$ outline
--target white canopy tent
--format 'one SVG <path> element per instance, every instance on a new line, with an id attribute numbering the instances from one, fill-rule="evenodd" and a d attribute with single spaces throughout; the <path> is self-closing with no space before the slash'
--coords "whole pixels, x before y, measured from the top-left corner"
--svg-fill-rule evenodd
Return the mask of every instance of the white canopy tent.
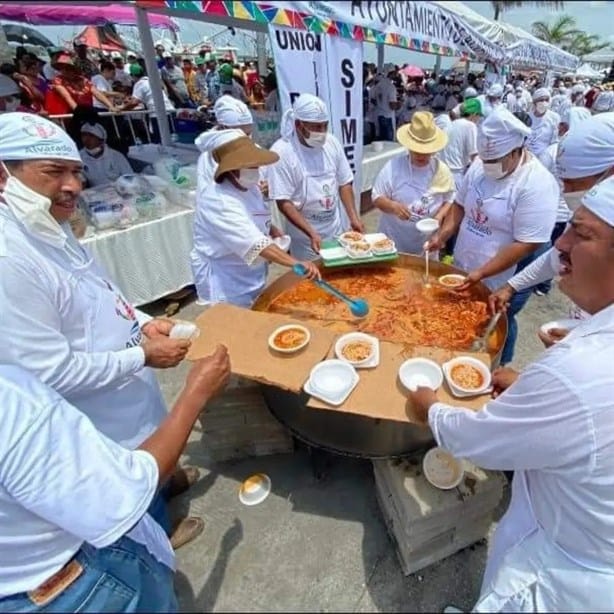
<path id="1" fill-rule="evenodd" d="M 580 77 L 592 79 L 603 78 L 604 75 L 603 72 L 595 69 L 588 63 L 583 63 L 577 70 L 575 74 Z"/>

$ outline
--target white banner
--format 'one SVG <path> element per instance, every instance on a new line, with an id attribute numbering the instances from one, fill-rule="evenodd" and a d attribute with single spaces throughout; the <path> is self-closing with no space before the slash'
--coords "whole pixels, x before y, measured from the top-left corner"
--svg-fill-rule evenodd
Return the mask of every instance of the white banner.
<path id="1" fill-rule="evenodd" d="M 359 212 L 362 179 L 363 132 L 362 79 L 362 43 L 341 37 L 318 34 L 276 26 L 269 26 L 279 94 L 283 113 L 289 108 L 295 98 L 302 93 L 311 93 L 321 98 L 330 110 L 331 119 L 330 126 L 332 132 L 339 140 L 354 174 L 354 188 L 356 207 Z"/>

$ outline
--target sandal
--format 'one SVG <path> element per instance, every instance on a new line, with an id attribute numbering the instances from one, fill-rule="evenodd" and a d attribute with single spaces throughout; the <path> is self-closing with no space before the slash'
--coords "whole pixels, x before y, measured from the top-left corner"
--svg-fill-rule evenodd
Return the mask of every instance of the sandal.
<path id="1" fill-rule="evenodd" d="M 198 517 L 187 517 L 180 520 L 175 526 L 170 537 L 170 543 L 175 551 L 184 545 L 192 541 L 202 533 L 204 529 L 204 521 Z"/>

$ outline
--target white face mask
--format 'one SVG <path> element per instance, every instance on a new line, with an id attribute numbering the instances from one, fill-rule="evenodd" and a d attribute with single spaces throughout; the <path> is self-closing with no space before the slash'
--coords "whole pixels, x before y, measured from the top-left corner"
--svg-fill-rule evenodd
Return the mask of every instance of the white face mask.
<path id="1" fill-rule="evenodd" d="M 535 104 L 535 109 L 537 113 L 541 114 L 545 113 L 548 109 L 550 105 L 551 104 L 547 101 L 540 101 L 536 103 Z"/>
<path id="2" fill-rule="evenodd" d="M 102 146 L 98 146 L 100 147 L 91 148 L 93 149 L 86 148 L 86 152 L 90 155 L 95 156 L 99 155 L 103 150 Z"/>
<path id="3" fill-rule="evenodd" d="M 506 173 L 503 169 L 503 165 L 501 161 L 497 162 L 489 163 L 484 162 L 483 167 L 484 173 L 486 177 L 497 180 L 500 179 L 506 175 Z"/>
<path id="4" fill-rule="evenodd" d="M 309 147 L 316 148 L 322 148 L 326 142 L 327 136 L 327 132 L 313 132 L 313 131 L 309 133 L 309 137 L 305 137 L 305 142 Z"/>
<path id="5" fill-rule="evenodd" d="M 66 236 L 62 228 L 49 212 L 52 203 L 50 199 L 31 189 L 14 176 L 9 175 L 2 193 L 4 200 L 20 222 L 33 234 L 44 241 L 57 247 L 63 247 Z"/>
<path id="6" fill-rule="evenodd" d="M 20 104 L 20 101 L 18 97 L 12 96 L 12 97 L 5 99 L 5 111 L 8 112 L 13 112 L 17 110 Z"/>
<path id="7" fill-rule="evenodd" d="M 586 190 L 579 190 L 577 191 L 563 193 L 563 197 L 567 205 L 571 212 L 574 212 L 582 205 L 581 200 L 584 196 L 586 194 Z"/>
<path id="8" fill-rule="evenodd" d="M 241 169 L 239 173 L 238 182 L 241 186 L 247 189 L 254 187 L 259 184 L 260 178 L 259 169 L 245 168 L 247 169 Z"/>

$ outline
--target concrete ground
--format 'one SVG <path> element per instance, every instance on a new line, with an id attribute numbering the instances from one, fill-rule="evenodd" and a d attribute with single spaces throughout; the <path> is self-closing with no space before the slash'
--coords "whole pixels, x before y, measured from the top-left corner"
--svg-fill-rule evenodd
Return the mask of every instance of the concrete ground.
<path id="1" fill-rule="evenodd" d="M 189 514 L 205 518 L 205 531 L 200 537 L 177 552 L 177 589 L 181 610 L 187 612 L 222 611 L 326 612 L 438 612 L 451 603 L 468 612 L 478 596 L 487 550 L 486 542 L 470 547 L 409 577 L 403 576 L 376 502 L 373 474 L 370 462 L 337 456 L 327 456 L 328 464 L 324 479 L 315 479 L 310 458 L 305 448 L 298 443 L 294 453 L 213 464 L 208 461 L 198 428 L 195 428 L 182 461 L 201 467 L 201 479 L 189 492 L 173 502 L 172 512 L 177 516 Z M 546 297 L 533 296 L 519 317 L 520 330 L 514 366 L 522 368 L 544 350 L 535 333 L 540 324 L 564 315 L 567 310 L 567 300 L 555 289 Z M 246 508 L 238 500 L 238 486 L 245 478 L 256 472 L 268 473 L 272 481 L 272 493 L 261 505 Z M 184 363 L 175 369 L 157 372 L 166 400 L 170 404 L 179 392 L 189 365 Z M 176 317 L 192 321 L 202 310 L 191 299 L 186 299 Z M 165 302 L 148 305 L 145 310 L 153 314 L 162 313 Z M 364 217 L 372 229 L 376 219 L 374 212 Z"/>

